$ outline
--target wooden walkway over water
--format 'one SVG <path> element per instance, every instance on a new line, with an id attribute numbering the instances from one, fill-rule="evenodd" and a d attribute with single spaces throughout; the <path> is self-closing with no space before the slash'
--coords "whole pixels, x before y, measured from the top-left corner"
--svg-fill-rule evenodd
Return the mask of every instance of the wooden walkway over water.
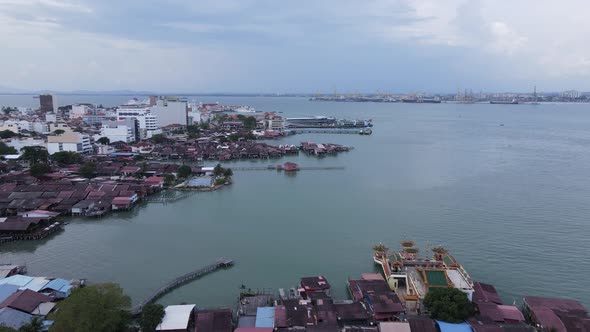
<path id="1" fill-rule="evenodd" d="M 165 205 L 169 203 L 173 203 L 182 199 L 186 198 L 195 194 L 196 192 L 187 191 L 185 192 L 179 193 L 176 191 L 169 191 L 171 192 L 166 191 L 159 195 L 144 198 L 142 201 L 149 203 L 160 203 Z"/>
<path id="2" fill-rule="evenodd" d="M 265 171 L 272 170 L 277 171 L 277 167 L 272 165 L 268 166 L 261 166 L 239 167 L 231 167 L 232 171 Z M 346 168 L 343 166 L 303 166 L 298 168 L 300 169 L 298 170 L 343 170 Z"/>
<path id="3" fill-rule="evenodd" d="M 234 262 L 230 259 L 219 259 L 214 263 L 206 266 L 194 271 L 185 274 L 176 278 L 162 286 L 139 304 L 132 309 L 132 313 L 135 317 L 140 314 L 143 307 L 153 302 L 164 295 L 177 288 L 189 282 L 208 274 L 227 267 L 233 266 Z"/>

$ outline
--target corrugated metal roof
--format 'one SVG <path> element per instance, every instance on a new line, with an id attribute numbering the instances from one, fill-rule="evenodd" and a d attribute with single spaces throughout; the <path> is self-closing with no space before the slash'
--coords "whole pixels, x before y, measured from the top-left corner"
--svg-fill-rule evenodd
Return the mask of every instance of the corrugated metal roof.
<path id="1" fill-rule="evenodd" d="M 48 282 L 44 287 L 43 289 L 49 289 L 61 292 L 68 293 L 71 288 L 71 283 L 67 280 L 59 278 L 58 278 Z"/>
<path id="2" fill-rule="evenodd" d="M 0 285 L 0 303 L 13 294 L 18 291 L 19 287 L 19 286 L 8 284 L 2 284 L 4 285 Z"/>
<path id="3" fill-rule="evenodd" d="M 22 326 L 31 322 L 33 318 L 33 316 L 29 314 L 10 308 L 2 308 L 0 311 L 0 324 L 14 329 L 20 329 Z"/>
<path id="4" fill-rule="evenodd" d="M 275 307 L 258 307 L 257 310 L 256 318 L 255 327 L 260 327 L 262 328 L 267 327 L 274 328 Z"/>
<path id="5" fill-rule="evenodd" d="M 13 276 L 6 278 L 0 280 L 0 285 L 7 284 L 15 285 L 21 287 L 23 287 L 33 280 L 33 277 L 21 275 L 13 275 Z"/>
<path id="6" fill-rule="evenodd" d="M 189 323 L 190 316 L 195 307 L 194 303 L 189 305 L 170 305 L 165 308 L 165 315 L 161 322 L 156 329 L 157 331 L 176 330 L 186 330 Z"/>
<path id="7" fill-rule="evenodd" d="M 410 325 L 409 323 L 405 322 L 380 322 L 379 325 L 379 330 L 382 332 L 411 332 Z"/>
<path id="8" fill-rule="evenodd" d="M 465 323 L 456 324 L 444 322 L 442 321 L 436 321 L 439 327 L 441 332 L 473 332 L 473 331 L 469 324 Z"/>

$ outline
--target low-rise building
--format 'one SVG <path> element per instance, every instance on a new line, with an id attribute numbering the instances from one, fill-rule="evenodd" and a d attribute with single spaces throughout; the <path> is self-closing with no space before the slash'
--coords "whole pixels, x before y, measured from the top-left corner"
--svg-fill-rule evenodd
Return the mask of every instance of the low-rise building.
<path id="1" fill-rule="evenodd" d="M 136 123 L 137 121 L 131 118 L 127 118 L 129 119 L 114 121 L 106 121 L 102 123 L 100 137 L 107 137 L 110 142 L 114 142 L 121 141 L 127 143 L 132 143 L 136 141 L 138 135 Z"/>
<path id="2" fill-rule="evenodd" d="M 195 304 L 190 304 L 188 305 L 170 305 L 165 308 L 165 314 L 160 324 L 157 326 L 156 331 L 181 332 L 185 332 L 194 331 L 194 314 Z"/>
<path id="3" fill-rule="evenodd" d="M 48 136 L 47 149 L 50 155 L 51 154 L 62 151 L 67 151 L 79 153 L 89 153 L 93 151 L 89 136 L 85 134 L 74 132 L 65 133 L 60 135 Z"/>

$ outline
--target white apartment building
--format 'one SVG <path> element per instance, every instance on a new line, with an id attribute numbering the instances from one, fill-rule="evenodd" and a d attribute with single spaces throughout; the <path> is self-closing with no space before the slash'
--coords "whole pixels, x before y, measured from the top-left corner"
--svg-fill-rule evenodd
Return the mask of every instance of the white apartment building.
<path id="1" fill-rule="evenodd" d="M 147 104 L 132 103 L 128 103 L 117 108 L 117 120 L 135 119 L 138 121 L 139 133 L 140 140 L 141 139 L 151 138 L 154 134 L 161 133 L 161 130 L 159 130 L 158 117 L 150 113 L 150 106 Z"/>
<path id="2" fill-rule="evenodd" d="M 7 146 L 14 147 L 20 154 L 20 152 L 23 147 L 34 146 L 40 146 L 46 148 L 47 146 L 45 140 L 41 139 L 37 139 L 30 137 L 26 138 L 11 138 L 10 140 L 6 141 L 5 142 Z"/>
<path id="3" fill-rule="evenodd" d="M 135 126 L 136 120 L 134 119 L 125 119 L 127 120 L 111 121 L 103 121 L 101 129 L 100 137 L 107 137 L 110 142 L 114 142 L 121 141 L 127 143 L 132 143 L 136 141 L 136 130 Z"/>
<path id="4" fill-rule="evenodd" d="M 18 134 L 20 133 L 20 129 L 17 121 L 10 120 L 6 120 L 6 121 L 0 123 L 0 131 L 3 131 L 8 130 Z"/>
<path id="5" fill-rule="evenodd" d="M 172 124 L 187 125 L 187 119 L 188 105 L 186 101 L 182 101 L 175 97 L 160 97 L 155 100 L 155 105 L 150 108 L 151 114 L 157 116 L 159 126 L 164 127 Z"/>
<path id="6" fill-rule="evenodd" d="M 72 108 L 70 111 L 70 118 L 72 119 L 76 118 L 80 118 L 84 115 L 88 113 L 89 107 L 88 105 L 84 104 L 74 104 L 73 106 L 72 104 Z"/>
<path id="7" fill-rule="evenodd" d="M 93 151 L 92 146 L 90 142 L 90 137 L 85 134 L 74 132 L 69 132 L 61 135 L 51 136 L 48 137 L 47 148 L 49 154 L 51 154 L 62 151 L 67 151 L 79 153 L 89 153 Z"/>

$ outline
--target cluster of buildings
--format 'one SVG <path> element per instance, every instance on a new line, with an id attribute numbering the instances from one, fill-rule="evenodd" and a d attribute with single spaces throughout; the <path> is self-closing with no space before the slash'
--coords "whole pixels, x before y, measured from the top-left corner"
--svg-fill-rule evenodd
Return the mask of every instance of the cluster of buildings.
<path id="1" fill-rule="evenodd" d="M 34 277 L 18 274 L 21 267 L 13 265 L 0 265 L 0 326 L 5 326 L 17 330 L 36 319 L 41 321 L 41 331 L 48 331 L 53 323 L 53 321 L 47 319 L 47 316 L 56 310 L 56 306 L 58 302 L 70 296 L 72 290 L 80 285 L 79 281 L 70 281 L 59 278 Z"/>
<path id="2" fill-rule="evenodd" d="M 350 299 L 342 300 L 334 299 L 331 295 L 332 286 L 325 276 L 302 277 L 298 286 L 288 290 L 278 289 L 278 296 L 271 291 L 253 291 L 244 287 L 235 310 L 228 309 L 200 310 L 193 304 L 168 306 L 165 310 L 165 316 L 157 331 L 214 332 L 304 332 L 518 332 L 554 331 L 561 332 L 590 332 L 590 317 L 587 310 L 578 301 L 530 296 L 524 297 L 522 309 L 513 304 L 504 304 L 493 285 L 479 282 L 473 282 L 467 273 L 445 249 L 440 247 L 434 248 L 432 258 L 421 259 L 412 241 L 404 241 L 400 252 L 389 255 L 386 247 L 376 246 L 374 260 L 382 267 L 385 274 L 375 273 L 363 273 L 360 278 L 349 278 L 346 284 Z M 464 293 L 474 309 L 474 313 L 461 323 L 450 323 L 430 318 L 430 314 L 422 303 L 427 292 L 436 288 L 455 288 Z"/>

